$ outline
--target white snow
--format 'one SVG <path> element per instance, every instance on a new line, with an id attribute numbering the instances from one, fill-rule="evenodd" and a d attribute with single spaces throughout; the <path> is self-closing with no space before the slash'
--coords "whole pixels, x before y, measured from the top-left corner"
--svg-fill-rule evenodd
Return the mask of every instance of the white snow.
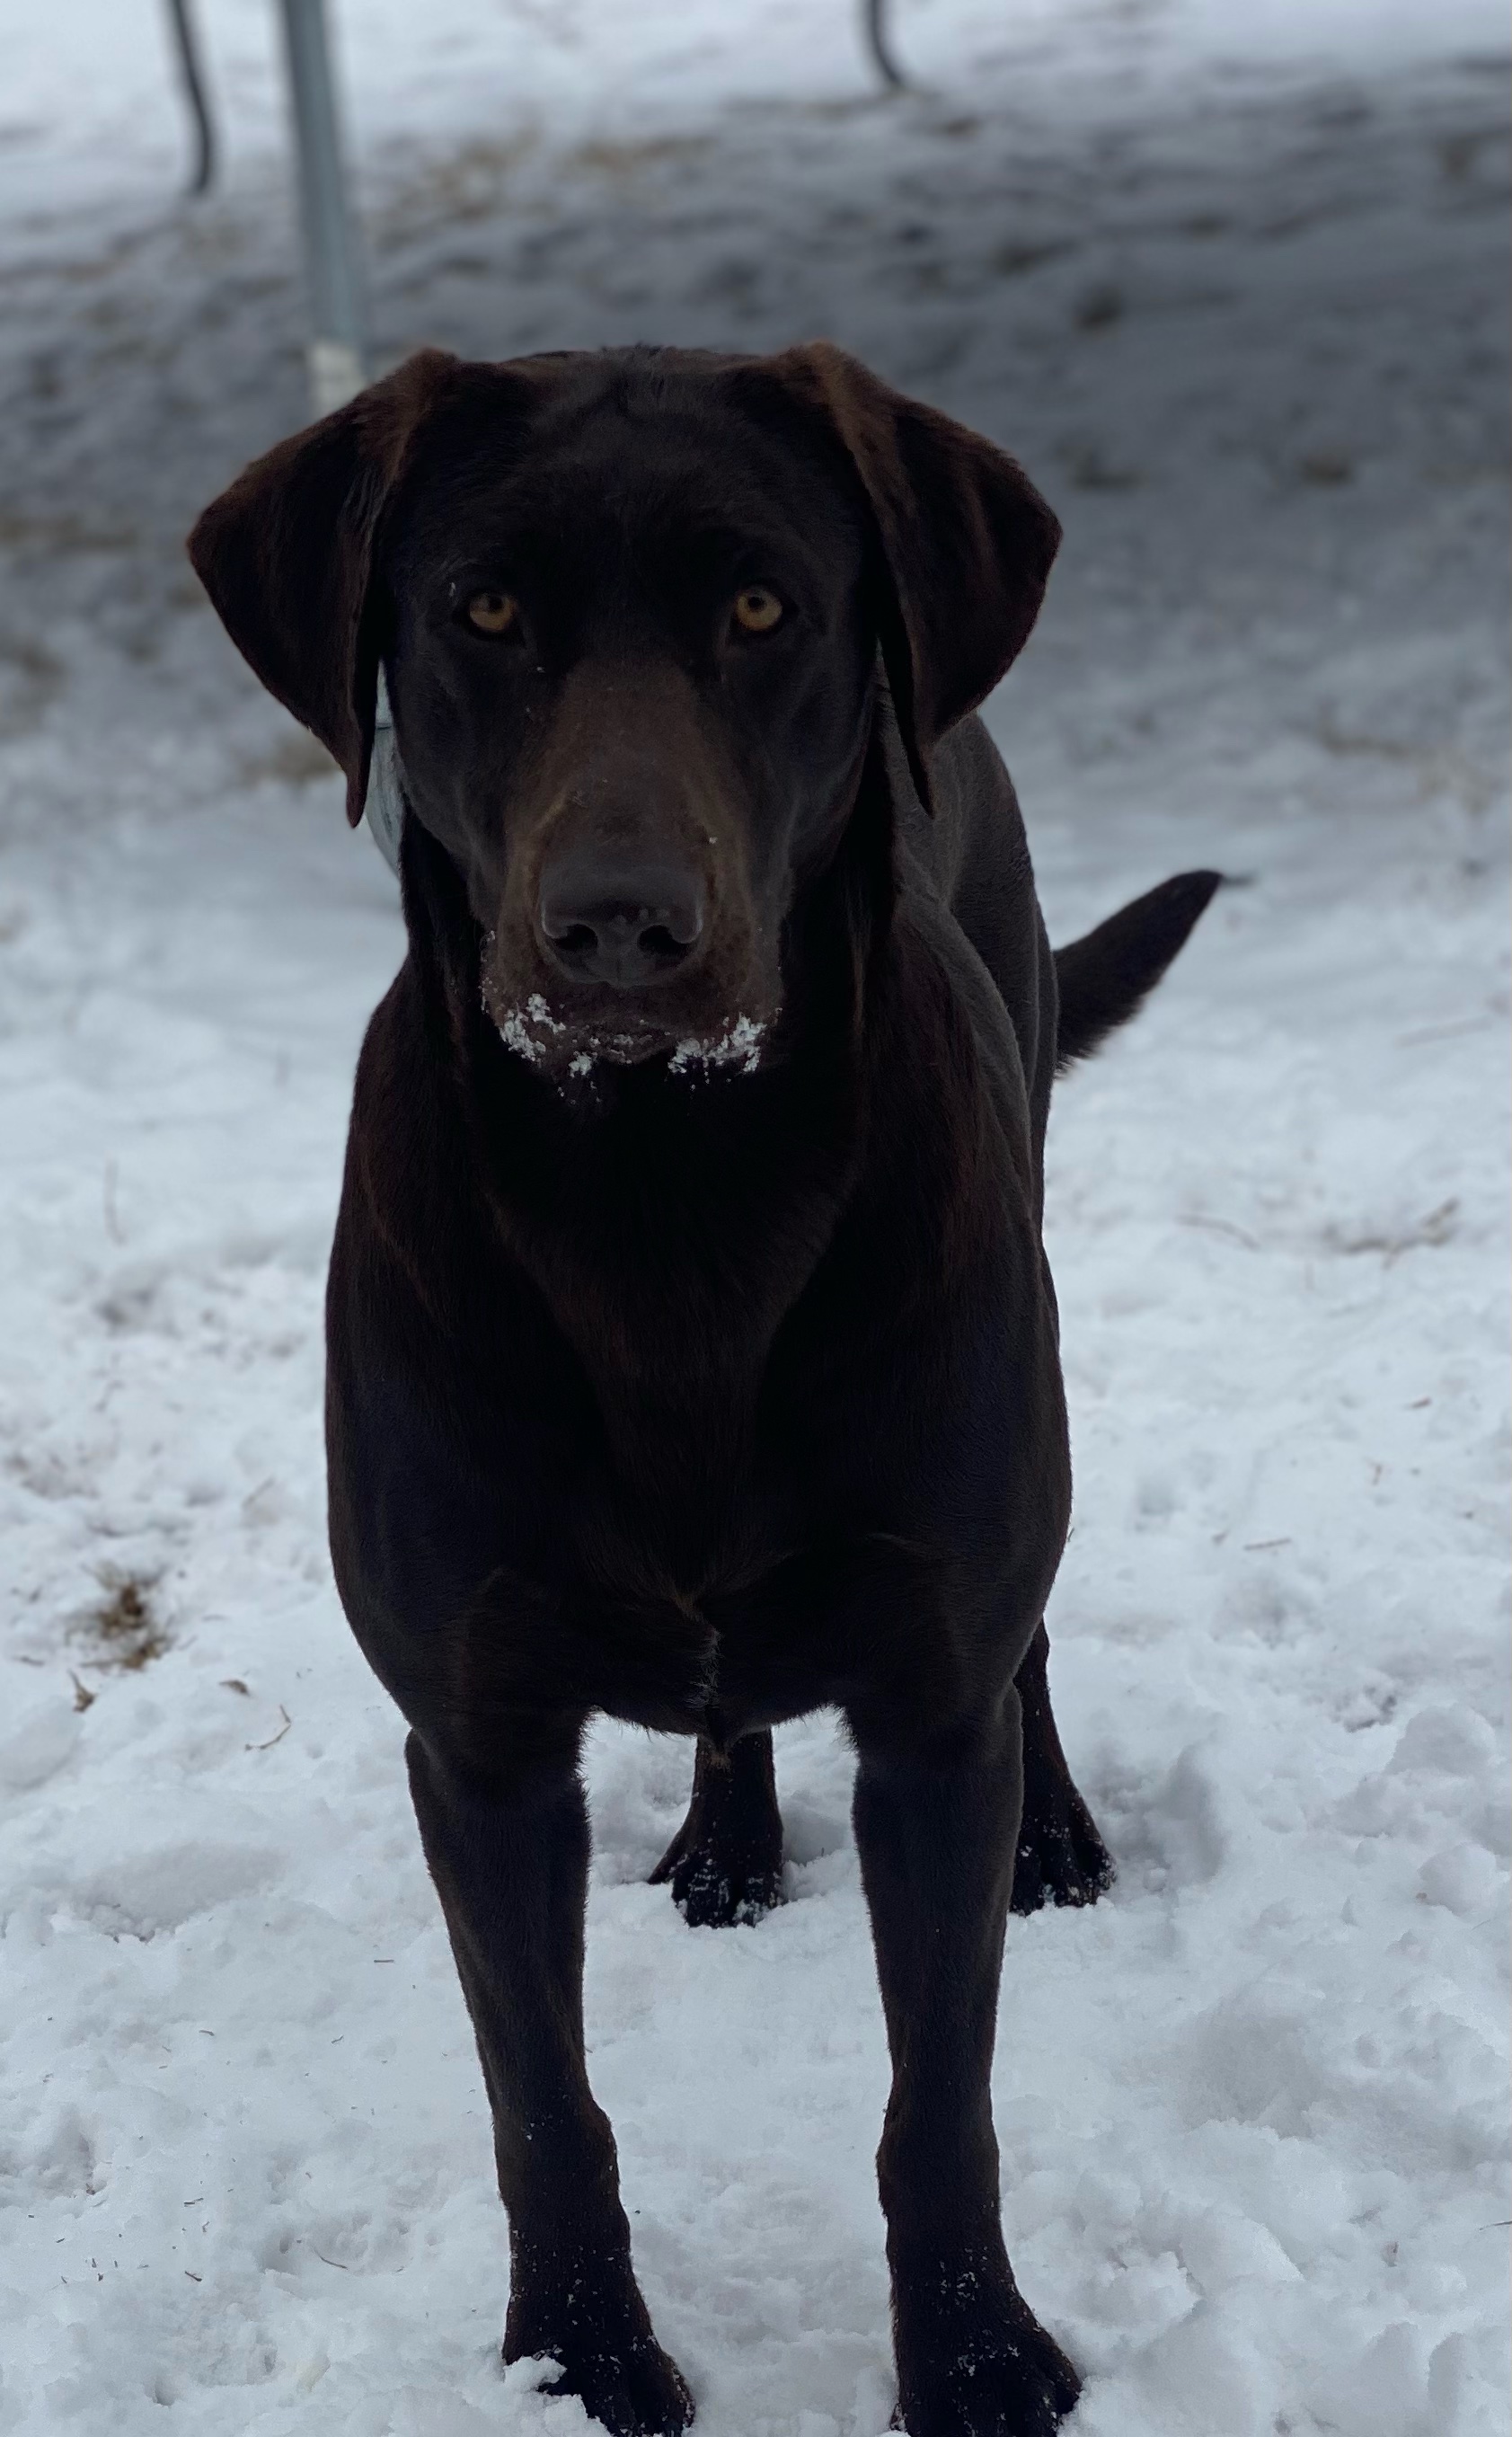
<path id="1" fill-rule="evenodd" d="M 530 994 L 522 1007 L 507 1009 L 498 1020 L 496 1027 L 500 1038 L 507 1046 L 530 1063 L 536 1063 L 544 1054 L 544 1045 L 535 1033 L 560 1034 L 565 1027 L 552 1016 L 545 997 L 537 992 Z"/>
<path id="2" fill-rule="evenodd" d="M 727 1023 L 719 1035 L 705 1038 L 692 1037 L 678 1042 L 669 1060 L 669 1071 L 681 1075 L 695 1065 L 707 1069 L 738 1062 L 743 1074 L 756 1073 L 760 1063 L 761 1046 L 767 1028 L 766 1022 L 742 1013 Z"/>
<path id="3" fill-rule="evenodd" d="M 1058 1709 L 1121 1869 L 1111 1896 L 1013 1926 L 1003 1986 L 997 2098 L 1009 2244 L 1023 2288 L 1086 2373 L 1084 2437 L 1490 2437 L 1505 2428 L 1505 436 L 1502 10 L 1477 0 L 897 0 L 896 42 L 929 89 L 872 98 L 847 0 L 345 0 L 339 25 L 385 360 L 423 340 L 480 354 L 630 337 L 761 347 L 826 331 L 1015 447 L 1066 517 L 1045 621 L 992 710 L 1022 793 L 1057 937 L 1069 936 L 1168 870 L 1214 862 L 1252 884 L 1223 895 L 1138 1025 L 1062 1091 L 1052 1122 L 1050 1233 L 1062 1305 L 1078 1480 L 1076 1528 L 1050 1616 Z M 582 2409 L 496 2365 L 506 2288 L 477 2061 L 403 1788 L 400 1725 L 352 1645 L 333 1593 L 322 1531 L 320 1306 L 355 1047 L 400 947 L 392 885 L 322 758 L 252 686 L 178 552 L 196 508 L 301 417 L 302 333 L 265 0 L 207 7 L 208 54 L 229 110 L 229 184 L 200 211 L 179 206 L 182 134 L 155 12 L 75 0 L 49 12 L 5 0 L 0 52 L 0 2433 L 569 2437 Z M 893 2407 L 873 2169 L 886 2058 L 847 1818 L 848 1774 L 823 1717 L 779 1737 L 789 1905 L 756 1929 L 692 1933 L 646 1884 L 687 1789 L 685 1747 L 605 1728 L 590 1760 L 597 1846 L 587 1982 L 595 2086 L 617 2125 L 637 2262 L 708 2437 L 880 2437 Z"/>

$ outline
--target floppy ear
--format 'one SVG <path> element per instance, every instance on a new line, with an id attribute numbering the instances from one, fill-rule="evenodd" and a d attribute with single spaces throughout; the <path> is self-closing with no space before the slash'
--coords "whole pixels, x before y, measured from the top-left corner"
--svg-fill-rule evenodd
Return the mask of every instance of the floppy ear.
<path id="1" fill-rule="evenodd" d="M 984 698 L 1017 656 L 1034 624 L 1060 537 L 1060 523 L 1017 463 L 972 430 L 896 392 L 840 349 L 823 341 L 786 351 L 768 364 L 791 394 L 823 415 L 849 456 L 869 502 L 878 557 L 877 608 L 879 642 L 902 739 L 921 801 L 930 809 L 929 753 L 937 740 Z"/>
<path id="2" fill-rule="evenodd" d="M 347 816 L 354 827 L 362 815 L 372 753 L 379 642 L 368 604 L 375 536 L 384 506 L 408 459 L 415 435 L 461 369 L 456 357 L 434 350 L 420 353 L 343 408 L 259 458 L 202 513 L 187 541 L 188 556 L 231 637 L 263 684 L 326 745 L 347 778 Z"/>

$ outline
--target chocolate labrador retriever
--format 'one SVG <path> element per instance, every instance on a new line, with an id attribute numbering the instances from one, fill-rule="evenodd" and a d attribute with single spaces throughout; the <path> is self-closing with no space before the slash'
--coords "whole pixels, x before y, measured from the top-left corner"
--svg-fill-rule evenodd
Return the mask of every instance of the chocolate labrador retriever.
<path id="1" fill-rule="evenodd" d="M 1042 1147 L 1053 1071 L 1126 1016 L 1176 952 L 1218 883 L 1183 874 L 1052 958 L 1012 784 L 974 710 L 1030 635 L 1060 535 L 1054 516 L 1010 458 L 823 344 L 760 359 L 645 349 L 479 364 L 428 352 L 252 466 L 199 520 L 189 550 L 219 615 L 257 675 L 334 753 L 360 817 L 385 672 L 406 802 L 401 858 L 408 954 L 363 1044 L 328 1294 L 330 1523 L 337 1584 L 360 1645 L 407 1718 L 412 1797 L 478 2039 L 512 2244 L 504 2357 L 552 2356 L 560 2383 L 618 2437 L 681 2430 L 694 2406 L 637 2289 L 612 2134 L 584 2073 L 582 1978 L 589 1840 L 579 1746 L 595 1711 L 697 1740 L 690 1811 L 657 1871 L 692 1923 L 748 1922 L 779 1900 L 782 1843 L 770 1728 L 833 1705 L 857 1751 L 854 1820 L 894 2070 L 880 2151 L 901 2422 L 914 2437 L 1030 2437 L 1072 2408 L 1077 2374 L 1018 2294 L 1003 2242 L 989 2080 L 1007 1912 L 1095 1898 L 1112 1867 L 1065 1764 L 1047 1693 L 1044 1611 L 1069 1524 L 1070 1483 L 1054 1297 L 1041 1241 Z"/>

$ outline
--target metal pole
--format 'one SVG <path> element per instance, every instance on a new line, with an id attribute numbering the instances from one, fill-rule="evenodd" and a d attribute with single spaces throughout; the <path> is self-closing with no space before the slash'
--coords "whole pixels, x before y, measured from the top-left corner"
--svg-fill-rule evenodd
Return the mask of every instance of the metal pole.
<path id="1" fill-rule="evenodd" d="M 863 0 L 863 34 L 872 57 L 885 83 L 894 90 L 906 90 L 907 81 L 891 50 L 885 13 L 885 0 Z"/>
<path id="2" fill-rule="evenodd" d="M 282 0 L 312 331 L 306 351 L 315 413 L 323 415 L 348 401 L 367 382 L 365 305 L 356 233 L 348 208 L 323 0 Z"/>
<path id="3" fill-rule="evenodd" d="M 195 197 L 206 193 L 214 180 L 216 155 L 215 133 L 189 0 L 168 0 L 168 12 L 173 30 L 179 68 L 195 131 L 195 160 L 186 192 Z"/>

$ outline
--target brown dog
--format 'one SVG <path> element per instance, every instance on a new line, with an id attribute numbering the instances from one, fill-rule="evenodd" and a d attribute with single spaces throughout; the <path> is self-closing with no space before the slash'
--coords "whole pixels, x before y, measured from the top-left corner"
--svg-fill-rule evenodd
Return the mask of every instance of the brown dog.
<path id="1" fill-rule="evenodd" d="M 1112 1867 L 1068 1774 L 1049 1705 L 1043 1613 L 1069 1524 L 1069 1475 L 1054 1299 L 1040 1239 L 1043 1140 L 1053 1070 L 1127 1015 L 1176 952 L 1218 883 L 1184 874 L 1052 958 L 1012 786 L 974 710 L 1030 634 L 1059 536 L 1055 519 L 1016 464 L 822 345 L 762 360 L 642 350 L 480 366 L 427 354 L 253 466 L 200 520 L 193 563 L 252 667 L 342 763 L 354 820 L 366 798 L 379 668 L 392 698 L 406 808 L 401 864 L 408 955 L 364 1043 L 330 1281 L 328 1430 L 333 1558 L 352 1627 L 408 1719 L 413 1797 L 481 2053 L 513 2252 L 505 2358 L 541 2354 L 617 2437 L 681 2429 L 694 2408 L 636 2288 L 611 2132 L 584 2075 L 581 1974 L 588 1832 L 578 1750 L 595 1710 L 698 1739 L 690 1813 L 659 1870 L 691 1921 L 751 1920 L 779 1898 L 781 1845 L 770 1727 L 826 1704 L 839 1708 L 859 1757 L 854 1817 L 895 2074 L 878 2164 L 892 2273 L 900 2414 L 914 2437 L 1022 2437 L 1051 2430 L 1076 2398 L 1076 2374 L 1017 2293 L 1002 2241 L 989 2078 L 1007 1910 L 1093 1900 Z"/>

